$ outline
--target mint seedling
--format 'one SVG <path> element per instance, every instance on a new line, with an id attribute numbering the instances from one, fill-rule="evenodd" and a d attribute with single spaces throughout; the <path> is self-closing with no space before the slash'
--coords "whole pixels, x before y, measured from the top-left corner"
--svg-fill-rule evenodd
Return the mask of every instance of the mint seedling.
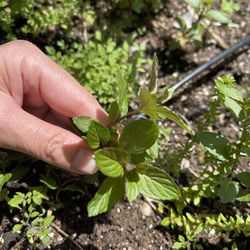
<path id="1" fill-rule="evenodd" d="M 157 58 L 154 56 L 149 87 L 141 87 L 139 91 L 140 104 L 138 109 L 128 112 L 127 85 L 120 72 L 118 72 L 119 95 L 116 101 L 110 105 L 109 116 L 110 125 L 106 126 L 89 117 L 79 116 L 73 118 L 73 122 L 89 145 L 95 152 L 96 163 L 100 171 L 107 177 L 102 184 L 94 197 L 89 203 L 87 208 L 89 216 L 94 216 L 106 212 L 114 205 L 125 196 L 128 198 L 129 202 L 133 202 L 140 193 L 148 197 L 159 200 L 172 200 L 180 198 L 180 191 L 169 175 L 162 170 L 151 166 L 151 162 L 153 158 L 157 157 L 158 147 L 158 126 L 157 121 L 159 117 L 165 119 L 171 119 L 179 125 L 189 133 L 191 133 L 190 128 L 171 110 L 161 105 L 162 96 L 157 91 Z M 148 115 L 148 119 L 143 118 L 133 119 L 133 117 L 141 113 Z"/>

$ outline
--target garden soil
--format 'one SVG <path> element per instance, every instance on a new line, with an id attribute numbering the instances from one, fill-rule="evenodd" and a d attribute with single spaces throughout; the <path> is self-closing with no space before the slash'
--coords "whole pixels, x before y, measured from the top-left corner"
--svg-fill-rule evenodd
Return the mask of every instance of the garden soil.
<path id="1" fill-rule="evenodd" d="M 92 218 L 86 218 L 86 201 L 77 195 L 72 195 L 62 198 L 64 207 L 56 216 L 53 244 L 50 248 L 46 247 L 42 249 L 57 249 L 68 250 L 72 249 L 115 250 L 144 250 L 170 249 L 179 234 L 173 230 L 169 231 L 160 226 L 161 216 L 157 214 L 156 204 L 140 197 L 133 204 L 129 204 L 127 200 L 123 200 L 112 209 L 109 213 Z M 203 47 L 198 48 L 187 42 L 182 48 L 169 53 L 169 41 L 177 31 L 173 24 L 176 17 L 185 13 L 185 6 L 179 1 L 166 1 L 165 7 L 146 24 L 150 29 L 145 36 L 141 37 L 139 41 L 146 44 L 149 55 L 156 51 L 159 58 L 160 67 L 160 86 L 170 86 L 197 67 L 222 51 L 221 42 L 225 42 L 230 46 L 250 33 L 250 0 L 240 0 L 241 10 L 233 15 L 233 23 L 226 27 L 217 26 L 215 32 L 220 36 L 220 43 L 209 33 L 205 34 Z M 228 73 L 233 74 L 239 84 L 239 90 L 250 93 L 250 48 L 248 47 L 197 79 L 193 83 L 182 88 L 168 105 L 174 110 L 190 121 L 190 125 L 194 127 L 201 116 L 207 109 L 213 92 L 213 80 L 217 77 Z M 0 249 L 30 249 L 23 237 L 11 233 L 11 223 L 6 215 L 4 215 L 0 227 Z M 202 170 L 195 149 L 193 155 L 189 160 L 180 163 L 182 173 L 179 179 L 175 179 L 179 185 L 186 184 L 188 179 L 199 174 Z M 238 131 L 238 127 L 229 117 L 227 113 L 222 113 L 212 129 L 218 130 L 223 134 L 233 139 Z M 162 125 L 173 129 L 169 140 L 166 144 L 166 148 L 181 148 L 183 142 L 187 137 L 181 129 L 171 123 L 167 122 Z M 227 238 L 210 238 L 206 236 L 202 238 L 204 249 L 221 249 L 228 244 Z M 234 213 L 244 214 L 250 211 L 249 204 L 243 207 L 229 206 L 223 206 L 217 201 L 209 205 L 211 210 L 230 211 Z M 250 249 L 249 239 L 238 237 L 239 249 Z M 159 164 L 167 166 L 166 154 L 159 159 Z M 246 170 L 250 171 L 249 162 L 244 162 L 241 167 Z"/>

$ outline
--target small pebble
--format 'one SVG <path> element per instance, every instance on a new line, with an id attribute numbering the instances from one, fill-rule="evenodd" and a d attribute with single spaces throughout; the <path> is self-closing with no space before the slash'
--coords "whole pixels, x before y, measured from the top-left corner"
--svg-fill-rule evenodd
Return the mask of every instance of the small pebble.
<path id="1" fill-rule="evenodd" d="M 148 203 L 144 202 L 143 203 L 140 207 L 140 212 L 141 210 L 142 215 L 147 216 L 152 216 L 153 212 L 152 209 Z"/>

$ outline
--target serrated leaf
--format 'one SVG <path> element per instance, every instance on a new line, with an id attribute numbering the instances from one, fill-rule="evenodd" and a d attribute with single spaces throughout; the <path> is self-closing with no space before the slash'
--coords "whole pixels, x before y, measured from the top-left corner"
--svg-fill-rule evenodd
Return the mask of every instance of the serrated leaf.
<path id="1" fill-rule="evenodd" d="M 162 93 L 159 98 L 160 103 L 164 103 L 171 99 L 173 95 L 174 91 L 174 90 L 173 88 L 165 87 L 162 92 Z"/>
<path id="2" fill-rule="evenodd" d="M 53 215 L 50 215 L 46 217 L 43 222 L 43 225 L 47 227 L 50 225 L 51 225 L 52 221 L 53 223 L 54 217 Z"/>
<path id="3" fill-rule="evenodd" d="M 151 147 L 146 151 L 148 155 L 149 155 L 152 160 L 156 159 L 157 157 L 158 159 L 159 150 L 159 146 L 157 140 L 153 145 L 152 147 Z"/>
<path id="4" fill-rule="evenodd" d="M 151 70 L 150 77 L 149 87 L 149 91 L 153 94 L 156 94 L 157 92 L 158 83 L 157 85 L 158 70 L 158 60 L 156 54 L 157 53 L 154 53 L 153 58 Z"/>
<path id="5" fill-rule="evenodd" d="M 116 101 L 112 103 L 111 103 L 109 111 L 109 116 L 108 118 L 110 123 L 112 123 L 118 120 L 121 116 L 118 103 Z"/>
<path id="6" fill-rule="evenodd" d="M 123 164 L 125 164 L 130 161 L 130 156 L 128 152 L 122 149 L 116 148 L 104 148 L 106 149 L 101 149 L 96 152 L 95 155 L 96 163 L 102 173 L 107 176 L 112 177 L 116 177 L 120 176 L 124 174 Z"/>
<path id="7" fill-rule="evenodd" d="M 127 86 L 126 82 L 121 73 L 121 71 L 122 70 L 118 69 L 117 78 L 118 83 L 118 87 L 119 95 L 117 103 L 118 101 L 118 103 L 121 115 L 122 116 L 126 115 L 128 111 L 128 107 L 127 90 Z"/>
<path id="8" fill-rule="evenodd" d="M 20 233 L 22 229 L 23 225 L 24 224 L 15 224 L 13 228 L 12 227 L 12 232 L 15 233 Z"/>
<path id="9" fill-rule="evenodd" d="M 117 178 L 107 177 L 95 195 L 93 199 L 89 202 L 87 206 L 88 214 L 89 217 L 95 216 L 102 213 L 106 212 L 112 208 L 115 204 L 121 200 L 125 193 L 125 182 L 124 178 L 119 177 Z"/>
<path id="10" fill-rule="evenodd" d="M 233 99 L 240 102 L 243 102 L 244 100 L 241 94 L 237 91 L 235 89 L 233 86 L 227 85 L 223 83 L 222 82 L 223 79 L 220 78 L 220 79 L 215 80 L 216 88 L 220 93 L 221 94 L 226 97 Z"/>
<path id="11" fill-rule="evenodd" d="M 89 145 L 92 149 L 97 149 L 100 145 L 102 143 L 107 143 L 111 140 L 111 136 L 108 128 L 106 127 L 102 124 L 94 120 L 92 120 L 90 124 L 89 129 L 87 133 L 87 141 Z"/>
<path id="12" fill-rule="evenodd" d="M 238 192 L 238 187 L 236 183 L 235 182 L 227 181 L 229 180 L 224 180 L 221 184 L 218 191 L 218 195 L 222 203 L 224 203 L 233 202 L 237 196 Z"/>
<path id="13" fill-rule="evenodd" d="M 157 111 L 158 111 L 159 116 L 164 119 L 169 119 L 173 121 L 179 126 L 185 130 L 187 132 L 191 134 L 193 133 L 192 131 L 186 123 L 174 112 L 166 107 L 158 107 Z"/>
<path id="14" fill-rule="evenodd" d="M 84 134 L 86 134 L 88 132 L 90 124 L 91 124 L 92 119 L 90 117 L 84 116 L 77 116 L 72 118 L 73 124 Z"/>
<path id="15" fill-rule="evenodd" d="M 228 24 L 230 21 L 230 20 L 229 16 L 225 13 L 221 11 L 217 10 L 212 10 L 214 9 L 207 11 L 207 13 L 205 13 L 205 16 L 216 21 L 224 24 Z"/>
<path id="16" fill-rule="evenodd" d="M 239 11 L 240 9 L 240 4 L 235 2 L 232 0 L 222 0 L 221 2 L 221 6 L 220 6 L 222 11 L 228 13 L 228 14 L 232 14 L 235 11 Z"/>
<path id="17" fill-rule="evenodd" d="M 154 144 L 158 137 L 158 130 L 157 126 L 153 121 L 145 119 L 140 119 L 142 120 L 135 120 L 128 123 L 124 128 L 120 137 L 119 142 L 119 147 L 133 154 L 139 154 L 144 152 L 148 149 Z"/>
<path id="18" fill-rule="evenodd" d="M 141 87 L 139 92 L 140 98 L 140 112 L 142 112 L 146 114 L 152 118 L 153 120 L 157 120 L 158 116 L 157 107 L 157 101 L 156 96 L 148 91 L 145 87 Z"/>
<path id="19" fill-rule="evenodd" d="M 242 173 L 238 173 L 236 176 L 237 178 L 241 183 L 242 184 L 248 187 L 249 189 L 250 187 L 250 172 L 240 172 Z"/>
<path id="20" fill-rule="evenodd" d="M 11 179 L 12 175 L 11 173 L 6 173 L 8 174 L 0 174 L 0 192 L 1 192 L 3 185 L 9 181 Z"/>
<path id="21" fill-rule="evenodd" d="M 41 182 L 46 185 L 49 189 L 54 190 L 58 188 L 56 187 L 58 187 L 56 182 L 55 179 L 52 178 L 54 177 L 42 175 L 40 181 Z"/>
<path id="22" fill-rule="evenodd" d="M 224 103 L 225 107 L 229 109 L 237 118 L 239 118 L 242 110 L 241 106 L 234 100 L 230 98 L 226 97 L 225 96 Z"/>
<path id="23" fill-rule="evenodd" d="M 138 182 L 139 184 L 139 178 L 138 174 L 136 170 L 134 170 L 126 173 L 126 195 L 128 199 L 128 200 L 131 204 L 137 197 L 139 193 L 139 187 Z"/>
<path id="24" fill-rule="evenodd" d="M 171 200 L 180 198 L 180 192 L 178 188 L 175 183 L 169 175 L 161 170 L 153 167 L 140 166 L 136 169 L 138 170 L 139 178 L 139 188 L 141 193 L 146 196 L 150 198 L 160 200 L 158 199 L 165 200 Z"/>
<path id="25" fill-rule="evenodd" d="M 196 133 L 196 137 L 199 141 L 204 147 L 207 151 L 218 159 L 222 161 L 224 161 L 228 159 L 230 150 L 230 144 L 228 140 L 223 136 L 219 134 L 211 132 L 204 131 L 202 132 L 198 132 Z"/>
<path id="26" fill-rule="evenodd" d="M 186 2 L 192 7 L 196 9 L 197 7 L 198 9 L 201 4 L 201 0 L 185 0 L 185 2 Z"/>
<path id="27" fill-rule="evenodd" d="M 244 202 L 250 202 L 250 192 L 248 191 L 244 191 L 246 190 L 242 191 L 242 189 L 238 194 L 236 198 L 237 201 Z"/>
<path id="28" fill-rule="evenodd" d="M 8 204 L 12 207 L 21 209 L 20 208 L 19 204 L 20 205 L 23 201 L 25 199 L 19 195 L 15 194 L 13 198 L 8 201 Z"/>

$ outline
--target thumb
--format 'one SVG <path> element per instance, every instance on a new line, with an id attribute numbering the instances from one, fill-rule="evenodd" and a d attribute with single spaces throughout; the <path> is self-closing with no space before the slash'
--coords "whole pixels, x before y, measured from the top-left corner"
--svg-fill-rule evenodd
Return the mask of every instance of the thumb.
<path id="1" fill-rule="evenodd" d="M 28 154 L 33 156 L 53 165 L 78 174 L 92 174 L 97 171 L 94 159 L 93 158 L 93 152 L 89 150 L 86 144 L 81 138 L 69 131 L 48 123 L 26 112 L 15 103 L 11 98 L 11 97 L 0 91 L 0 147 L 14 150 Z"/>

